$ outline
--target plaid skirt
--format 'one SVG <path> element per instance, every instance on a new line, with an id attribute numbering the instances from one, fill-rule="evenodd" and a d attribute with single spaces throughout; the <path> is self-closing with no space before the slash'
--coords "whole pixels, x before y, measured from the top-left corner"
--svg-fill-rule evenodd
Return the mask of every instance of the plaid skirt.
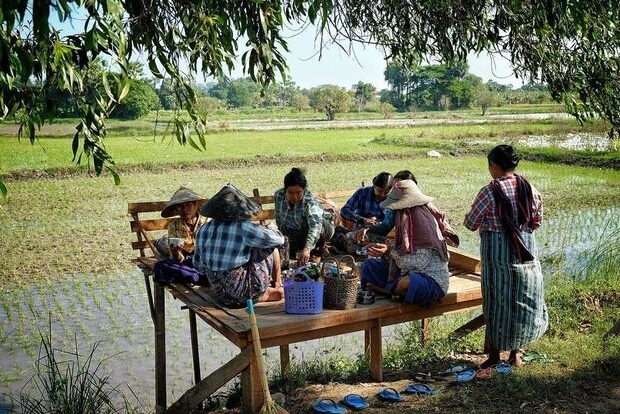
<path id="1" fill-rule="evenodd" d="M 262 296 L 270 285 L 272 278 L 274 264 L 273 255 L 274 249 L 252 249 L 250 260 L 244 265 L 231 269 L 216 271 L 205 271 L 211 287 L 213 297 L 225 306 L 235 308 L 245 307 L 248 298 L 255 300 Z"/>

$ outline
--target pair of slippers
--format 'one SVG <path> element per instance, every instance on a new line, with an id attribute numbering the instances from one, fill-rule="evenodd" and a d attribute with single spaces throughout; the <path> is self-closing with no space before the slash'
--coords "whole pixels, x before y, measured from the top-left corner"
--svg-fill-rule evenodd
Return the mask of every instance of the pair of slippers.
<path id="1" fill-rule="evenodd" d="M 432 395 L 436 393 L 436 389 L 426 384 L 422 383 L 414 383 L 409 385 L 405 388 L 403 392 L 408 394 L 421 395 L 427 396 Z M 398 402 L 403 401 L 403 397 L 398 391 L 393 388 L 385 388 L 377 394 L 378 398 L 384 401 L 391 402 Z"/>
<path id="2" fill-rule="evenodd" d="M 313 412 L 317 414 L 343 414 L 347 412 L 347 408 L 356 411 L 360 411 L 370 406 L 365 398 L 357 394 L 348 394 L 340 401 L 342 405 L 331 399 L 320 399 L 314 402 L 312 405 Z"/>

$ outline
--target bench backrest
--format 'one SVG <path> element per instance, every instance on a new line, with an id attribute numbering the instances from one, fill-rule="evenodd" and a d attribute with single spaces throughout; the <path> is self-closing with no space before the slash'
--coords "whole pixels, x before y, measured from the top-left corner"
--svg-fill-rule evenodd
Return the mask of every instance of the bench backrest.
<path id="1" fill-rule="evenodd" d="M 160 213 L 169 201 L 153 201 L 149 202 L 132 202 L 128 203 L 128 213 L 130 216 L 130 229 L 132 233 L 135 233 L 136 237 L 132 244 L 132 249 L 138 251 L 140 257 L 148 257 L 156 255 L 152 250 L 151 244 L 166 232 L 167 227 L 169 223 L 173 218 L 162 218 Z M 273 194 L 267 195 L 260 195 L 259 189 L 254 189 L 251 199 L 262 206 L 263 210 L 260 214 L 252 218 L 252 220 L 266 223 L 275 219 L 274 200 Z M 349 197 L 353 194 L 354 190 L 343 190 L 341 191 L 319 192 L 313 192 L 314 195 L 321 200 L 331 200 L 340 206 L 344 204 Z"/>

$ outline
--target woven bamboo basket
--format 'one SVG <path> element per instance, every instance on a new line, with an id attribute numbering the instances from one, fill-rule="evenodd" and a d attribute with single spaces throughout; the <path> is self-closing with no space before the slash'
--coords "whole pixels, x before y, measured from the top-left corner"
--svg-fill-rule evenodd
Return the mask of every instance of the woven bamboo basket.
<path id="1" fill-rule="evenodd" d="M 358 289 L 358 284 L 359 278 L 354 274 L 355 260 L 351 255 L 345 255 L 339 260 L 329 257 L 323 261 L 322 274 L 324 283 L 323 304 L 324 308 L 333 309 L 351 309 L 356 306 Z M 351 266 L 346 265 L 350 260 Z"/>

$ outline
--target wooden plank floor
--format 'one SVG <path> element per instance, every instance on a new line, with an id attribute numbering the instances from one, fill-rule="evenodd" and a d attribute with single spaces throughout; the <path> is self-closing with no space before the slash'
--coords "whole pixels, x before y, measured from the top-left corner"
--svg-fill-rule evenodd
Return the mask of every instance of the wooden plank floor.
<path id="1" fill-rule="evenodd" d="M 256 304 L 255 309 L 262 346 L 267 347 L 288 344 L 324 336 L 322 332 L 313 334 L 313 331 L 320 331 L 331 327 L 346 333 L 353 332 L 354 327 L 349 325 L 374 319 L 383 319 L 381 325 L 385 326 L 407 320 L 421 319 L 467 308 L 475 307 L 481 304 L 480 276 L 475 273 L 465 272 L 456 269 L 451 272 L 449 292 L 440 302 L 431 306 L 406 305 L 386 297 L 378 296 L 376 302 L 370 305 L 357 305 L 355 309 L 343 310 L 324 309 L 321 313 L 312 315 L 299 315 L 285 313 L 284 301 Z M 168 288 L 174 297 L 193 309 L 197 315 L 237 346 L 242 347 L 247 343 L 250 326 L 246 309 L 221 308 L 208 298 L 208 289 L 175 284 Z M 336 328 L 343 325 L 340 329 Z"/>

